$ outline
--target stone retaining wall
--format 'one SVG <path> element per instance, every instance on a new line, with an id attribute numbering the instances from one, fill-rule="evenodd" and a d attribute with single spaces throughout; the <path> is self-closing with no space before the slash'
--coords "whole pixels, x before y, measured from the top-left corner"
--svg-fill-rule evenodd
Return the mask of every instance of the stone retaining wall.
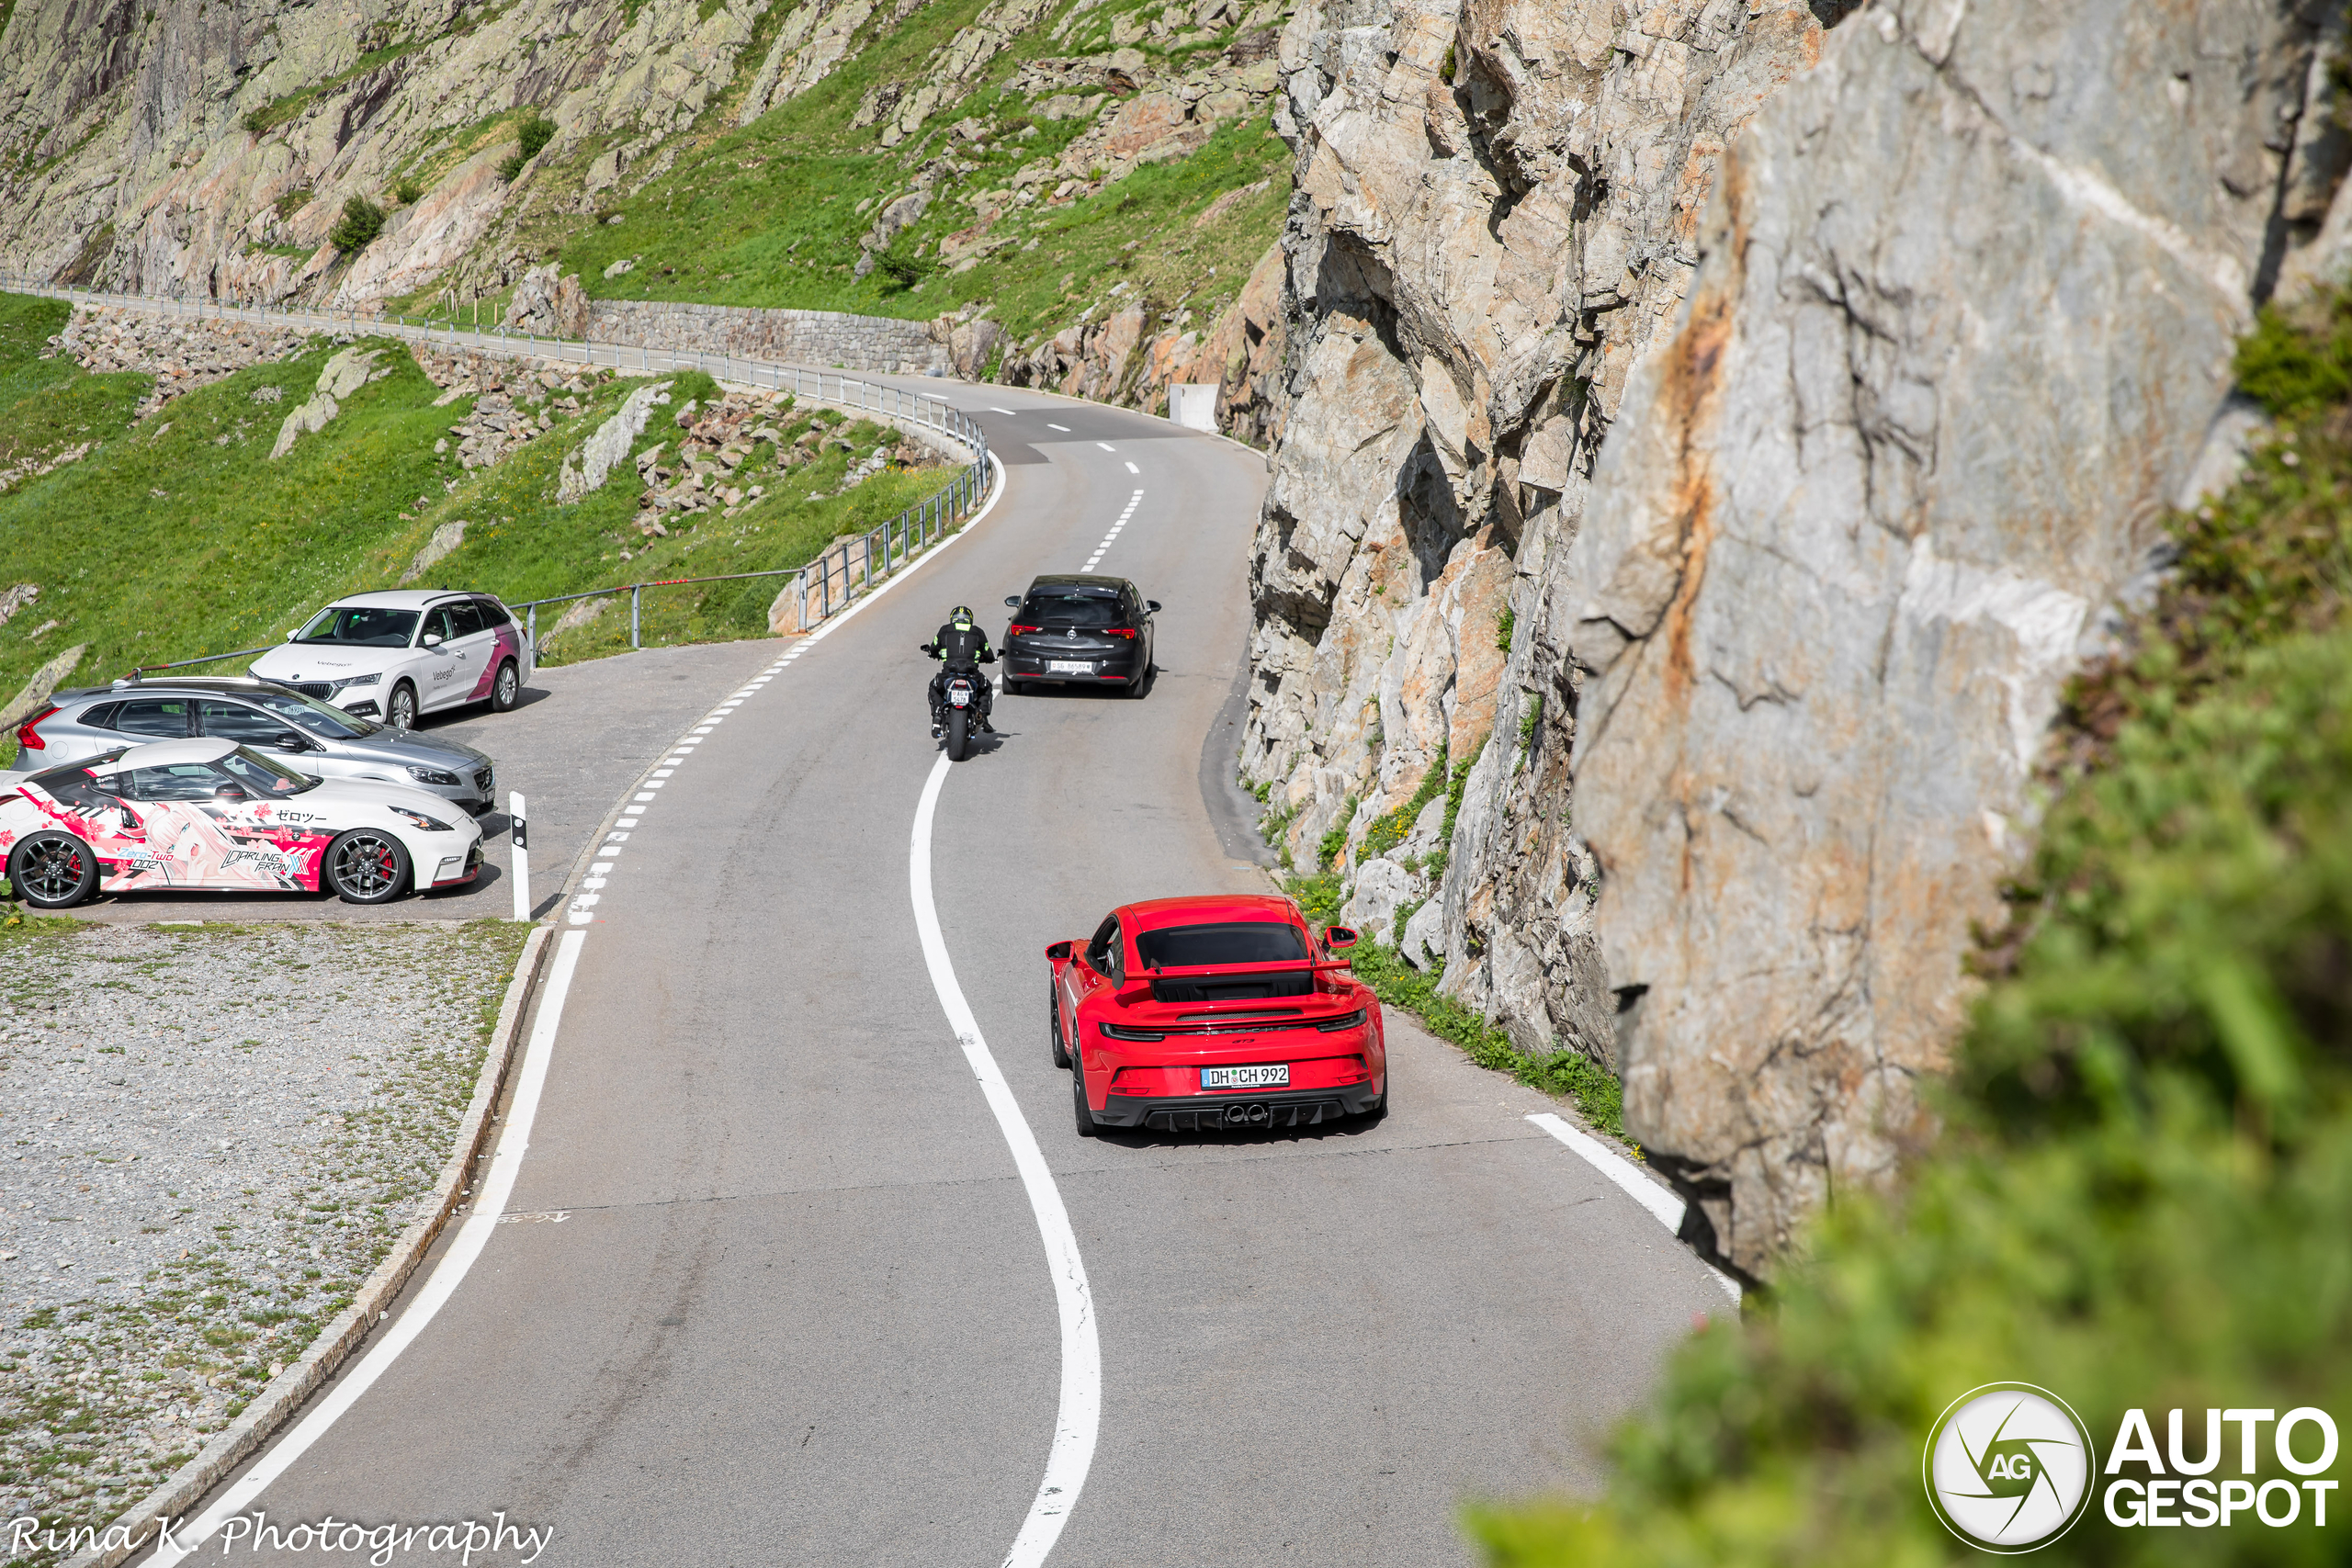
<path id="1" fill-rule="evenodd" d="M 922 374 L 934 369 L 954 374 L 948 344 L 936 341 L 926 322 L 815 310 L 749 308 L 673 302 L 594 300 L 589 303 L 588 334 L 596 341 L 688 352 L 698 351 L 880 373 Z"/>

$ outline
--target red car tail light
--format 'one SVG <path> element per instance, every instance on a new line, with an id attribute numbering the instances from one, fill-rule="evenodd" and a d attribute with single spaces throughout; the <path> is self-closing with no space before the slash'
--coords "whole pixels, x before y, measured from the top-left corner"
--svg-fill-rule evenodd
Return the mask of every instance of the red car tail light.
<path id="1" fill-rule="evenodd" d="M 1130 627 L 1103 627 L 1104 634 L 1132 640 L 1137 636 L 1136 629 Z"/>
<path id="2" fill-rule="evenodd" d="M 17 740 L 22 748 L 28 750 L 45 750 L 45 741 L 39 736 L 36 725 L 60 711 L 55 704 L 47 704 L 36 714 L 20 725 L 17 732 Z"/>
<path id="3" fill-rule="evenodd" d="M 1041 626 L 1030 625 L 1013 624 L 1008 626 L 1007 637 L 1035 633 L 1043 630 Z"/>

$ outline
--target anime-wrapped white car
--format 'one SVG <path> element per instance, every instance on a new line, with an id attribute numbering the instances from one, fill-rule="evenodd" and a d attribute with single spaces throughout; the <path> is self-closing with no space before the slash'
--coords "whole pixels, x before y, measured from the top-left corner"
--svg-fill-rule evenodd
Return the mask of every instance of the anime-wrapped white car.
<path id="1" fill-rule="evenodd" d="M 234 742 L 216 739 L 169 740 L 107 752 L 24 777 L 0 801 L 0 852 L 17 896 L 34 908 L 65 908 L 96 894 L 162 890 L 334 892 L 350 903 L 383 904 L 403 892 L 467 884 L 480 874 L 482 833 L 475 821 L 429 793 L 377 780 L 313 780 Z"/>

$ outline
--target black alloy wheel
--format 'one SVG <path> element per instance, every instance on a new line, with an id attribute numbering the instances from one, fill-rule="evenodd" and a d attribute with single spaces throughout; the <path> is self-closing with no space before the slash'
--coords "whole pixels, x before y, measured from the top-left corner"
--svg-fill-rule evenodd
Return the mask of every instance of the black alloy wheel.
<path id="1" fill-rule="evenodd" d="M 493 712 L 505 713 L 514 710 L 519 698 L 519 671 L 515 661 L 509 660 L 501 664 L 494 678 L 492 691 L 491 706 Z"/>
<path id="2" fill-rule="evenodd" d="M 365 905 L 382 904 L 398 896 L 410 876 L 407 852 L 397 838 L 386 830 L 358 828 L 338 836 L 325 851 L 323 881 L 346 902 Z"/>
<path id="3" fill-rule="evenodd" d="M 403 680 L 395 685 L 388 700 L 386 710 L 386 723 L 392 728 L 404 730 L 413 728 L 417 716 L 417 699 L 413 687 Z"/>
<path id="4" fill-rule="evenodd" d="M 1053 982 L 1049 978 L 1048 988 L 1049 1022 L 1053 1065 L 1057 1068 L 1068 1069 L 1072 1066 L 1066 1045 L 1059 1017 L 1057 995 Z"/>
<path id="5" fill-rule="evenodd" d="M 36 908 L 63 908 L 84 901 L 96 889 L 99 879 L 97 861 L 90 847 L 74 835 L 61 831 L 41 831 L 28 836 L 17 844 L 7 861 L 8 876 L 17 897 Z"/>
<path id="6" fill-rule="evenodd" d="M 1072 1063 L 1071 1081 L 1073 1086 L 1075 1125 L 1080 1138 L 1093 1138 L 1099 1135 L 1100 1128 L 1092 1115 L 1084 1081 L 1082 1062 L 1074 1058 Z"/>

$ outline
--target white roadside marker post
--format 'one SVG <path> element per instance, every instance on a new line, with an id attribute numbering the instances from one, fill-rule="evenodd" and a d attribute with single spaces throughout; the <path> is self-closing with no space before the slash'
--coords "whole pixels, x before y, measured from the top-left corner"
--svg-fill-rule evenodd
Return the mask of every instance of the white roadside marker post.
<path id="1" fill-rule="evenodd" d="M 529 889 L 526 819 L 524 796 L 519 793 L 510 792 L 510 816 L 514 892 L 514 919 L 517 921 L 527 921 L 532 914 Z"/>

